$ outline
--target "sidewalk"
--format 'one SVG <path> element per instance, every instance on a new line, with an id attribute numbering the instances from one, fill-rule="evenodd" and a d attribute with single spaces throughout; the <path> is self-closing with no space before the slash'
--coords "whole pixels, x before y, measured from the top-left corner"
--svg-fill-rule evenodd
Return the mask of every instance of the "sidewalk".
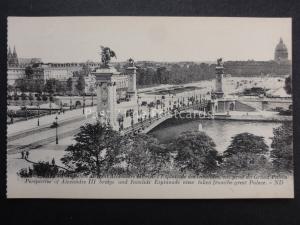
<path id="1" fill-rule="evenodd" d="M 283 116 L 278 114 L 278 112 L 267 111 L 263 111 L 257 112 L 258 111 L 252 112 L 232 111 L 231 110 L 228 117 L 227 113 L 216 113 L 215 115 L 215 119 L 237 120 L 246 121 L 258 121 L 271 122 L 275 122 L 292 121 L 293 117 L 291 116 Z"/>
<path id="2" fill-rule="evenodd" d="M 60 113 L 60 115 L 58 115 L 58 113 L 43 116 L 39 118 L 40 127 L 42 128 L 46 125 L 51 125 L 55 120 L 56 115 L 58 119 L 58 123 L 73 118 L 85 116 L 83 114 L 83 109 L 81 108 L 79 109 L 75 109 L 71 111 L 65 111 L 65 113 Z M 12 124 L 7 125 L 7 135 L 9 135 L 17 133 L 24 132 L 27 130 L 37 129 L 39 128 L 37 125 L 38 118 L 35 118 Z M 85 112 L 92 112 L 96 111 L 96 106 L 92 106 L 94 107 L 87 107 L 85 108 Z"/>

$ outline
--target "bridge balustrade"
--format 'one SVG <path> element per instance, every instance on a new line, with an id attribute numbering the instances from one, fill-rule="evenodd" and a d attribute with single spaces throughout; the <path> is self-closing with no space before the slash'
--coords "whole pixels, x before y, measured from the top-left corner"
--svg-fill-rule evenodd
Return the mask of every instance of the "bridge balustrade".
<path id="1" fill-rule="evenodd" d="M 169 113 L 165 113 L 151 117 L 147 119 L 134 124 L 133 125 L 122 130 L 123 135 L 124 134 L 127 134 L 133 132 L 137 132 L 141 130 L 143 130 L 148 126 L 154 122 L 170 114 L 173 116 L 174 114 L 175 116 L 175 111 L 179 111 L 178 112 L 193 108 L 193 109 L 203 107 L 201 108 L 205 108 L 208 106 L 208 102 L 207 101 L 203 101 L 189 106 L 178 107 L 177 109 L 173 110 Z"/>

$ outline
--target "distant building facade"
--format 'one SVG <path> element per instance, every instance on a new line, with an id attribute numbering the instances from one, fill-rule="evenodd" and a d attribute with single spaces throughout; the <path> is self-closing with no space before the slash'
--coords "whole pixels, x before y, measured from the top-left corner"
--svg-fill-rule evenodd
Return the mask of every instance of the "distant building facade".
<path id="1" fill-rule="evenodd" d="M 288 58 L 288 50 L 281 37 L 279 43 L 276 45 L 274 53 L 274 60 L 266 61 L 256 61 L 252 60 L 244 61 L 228 61 L 224 63 L 225 73 L 234 76 L 263 76 L 267 75 L 274 76 L 292 75 L 292 62 Z"/>
<path id="2" fill-rule="evenodd" d="M 273 76 L 279 76 L 288 75 L 292 73 L 292 66 L 291 61 L 288 60 L 284 62 L 279 63 L 275 61 L 258 61 L 250 60 L 248 61 L 228 61 L 224 62 L 225 72 L 226 74 L 230 74 L 232 76 L 243 76 L 247 77 L 256 76 L 264 76 L 268 75 Z"/>
<path id="3" fill-rule="evenodd" d="M 65 81 L 71 77 L 73 76 L 73 72 L 70 70 L 65 68 L 53 67 L 52 67 L 48 65 L 43 65 L 41 66 L 42 68 L 44 73 L 43 78 L 45 82 L 50 79 L 55 79 L 59 81 Z"/>
<path id="4" fill-rule="evenodd" d="M 25 77 L 25 68 L 19 67 L 9 67 L 7 70 L 7 84 L 10 85 L 15 85 L 16 80 L 20 79 L 24 79 Z"/>
<path id="5" fill-rule="evenodd" d="M 8 85 L 16 85 L 16 80 L 25 79 L 31 79 L 39 82 L 46 83 L 47 80 L 51 79 L 55 79 L 62 82 L 66 82 L 68 79 L 73 77 L 74 73 L 80 71 L 85 66 L 92 70 L 95 68 L 100 66 L 100 63 L 89 61 L 82 63 L 43 63 L 40 58 L 19 58 L 15 46 L 12 52 L 10 46 L 7 54 L 7 73 Z M 86 77 L 85 79 L 87 84 L 89 85 L 86 90 L 90 89 L 90 83 L 92 83 L 93 77 Z M 29 78 L 26 74 L 26 68 L 31 66 L 32 72 Z"/>

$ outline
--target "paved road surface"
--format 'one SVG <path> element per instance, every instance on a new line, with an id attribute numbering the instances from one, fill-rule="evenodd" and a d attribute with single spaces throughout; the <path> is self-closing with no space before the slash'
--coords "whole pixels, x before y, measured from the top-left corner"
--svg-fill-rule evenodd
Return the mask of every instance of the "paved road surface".
<path id="1" fill-rule="evenodd" d="M 56 130 L 57 129 L 53 128 L 52 129 L 48 129 L 37 133 L 33 133 L 25 137 L 20 138 L 15 140 L 9 141 L 7 147 L 8 154 L 11 154 L 19 152 L 25 149 L 27 150 L 32 149 L 34 149 L 42 145 L 48 144 L 55 141 L 56 134 Z M 84 116 L 81 120 L 76 121 L 72 123 L 69 123 L 63 126 L 58 127 L 58 133 L 59 139 L 65 138 L 69 136 L 71 136 L 75 134 L 79 131 L 79 127 L 85 123 L 89 123 L 95 121 L 95 118 L 91 117 L 86 119 Z"/>

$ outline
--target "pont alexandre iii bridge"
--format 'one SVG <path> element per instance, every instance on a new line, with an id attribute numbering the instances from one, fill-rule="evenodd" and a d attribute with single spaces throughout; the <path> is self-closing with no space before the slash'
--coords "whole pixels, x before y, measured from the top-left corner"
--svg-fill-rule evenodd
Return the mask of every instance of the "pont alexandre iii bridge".
<path id="1" fill-rule="evenodd" d="M 189 109 L 198 112 L 198 115 L 203 115 L 207 118 L 210 118 L 210 116 L 207 112 L 209 111 L 211 107 L 210 108 L 211 101 L 204 99 L 203 99 L 199 102 L 195 102 L 187 105 L 185 104 L 178 105 L 172 109 L 167 111 L 160 114 L 156 114 L 156 115 L 152 117 L 148 117 L 148 119 L 142 120 L 126 128 L 121 131 L 120 130 L 121 134 L 127 134 L 131 133 L 135 134 L 140 133 L 148 133 L 156 127 L 165 121 L 172 118 L 181 118 L 180 115 L 181 114 L 189 113 Z"/>
<path id="2" fill-rule="evenodd" d="M 8 132 L 7 139 L 7 150 L 8 154 L 14 154 L 23 151 L 28 151 L 40 148 L 51 143 L 55 143 L 59 145 L 58 140 L 64 139 L 77 134 L 80 130 L 80 127 L 85 123 L 91 123 L 95 122 L 92 114 L 87 115 L 83 115 L 81 109 L 78 109 L 79 113 L 75 116 L 69 117 L 66 115 L 65 119 L 60 119 L 58 127 L 53 127 L 53 123 L 42 123 L 38 126 L 34 126 L 30 128 L 26 125 L 24 130 L 20 130 L 17 132 Z M 203 99 L 200 101 L 195 101 L 192 103 L 187 105 L 183 104 L 174 105 L 172 109 L 168 109 L 162 113 L 158 113 L 152 116 L 148 116 L 147 119 L 141 119 L 137 122 L 119 131 L 121 135 L 144 133 L 148 133 L 160 124 L 169 119 L 177 116 L 178 114 L 187 112 L 189 110 L 197 110 L 203 112 L 204 115 L 209 109 L 210 100 Z M 36 123 L 36 118 L 24 122 Z M 53 116 L 50 120 L 55 119 L 55 114 L 47 116 Z M 58 128 L 59 132 L 56 132 Z"/>

